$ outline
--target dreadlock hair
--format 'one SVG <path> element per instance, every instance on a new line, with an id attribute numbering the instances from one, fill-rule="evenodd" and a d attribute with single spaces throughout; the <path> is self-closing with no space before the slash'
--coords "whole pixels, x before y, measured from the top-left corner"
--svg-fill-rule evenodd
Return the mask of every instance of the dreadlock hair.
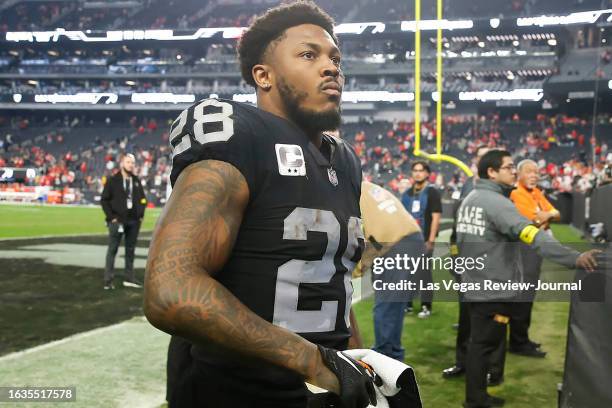
<path id="1" fill-rule="evenodd" d="M 311 1 L 297 1 L 289 4 L 284 4 L 271 9 L 257 18 L 243 34 L 238 45 L 238 56 L 240 63 L 242 78 L 249 84 L 256 87 L 256 83 L 252 74 L 253 66 L 262 63 L 271 44 L 278 42 L 282 39 L 286 30 L 292 27 L 304 24 L 311 24 L 319 26 L 329 33 L 337 46 L 338 40 L 333 31 L 335 22 L 327 13 Z"/>

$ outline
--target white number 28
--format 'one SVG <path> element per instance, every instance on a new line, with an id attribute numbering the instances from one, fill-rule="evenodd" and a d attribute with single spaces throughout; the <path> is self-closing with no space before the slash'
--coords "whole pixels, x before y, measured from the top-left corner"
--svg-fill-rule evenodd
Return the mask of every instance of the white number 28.
<path id="1" fill-rule="evenodd" d="M 307 232 L 322 232 L 326 234 L 327 240 L 327 246 L 320 260 L 309 261 L 296 259 L 290 260 L 279 267 L 277 277 L 274 308 L 273 323 L 277 325 L 299 333 L 326 332 L 335 330 L 338 313 L 342 313 L 346 327 L 350 327 L 349 315 L 353 290 L 351 280 L 351 274 L 355 263 L 351 261 L 359 247 L 359 239 L 363 240 L 363 233 L 361 229 L 361 219 L 352 216 L 344 230 L 347 234 L 346 247 L 339 252 L 341 265 L 347 269 L 343 277 L 344 291 L 344 310 L 340 311 L 340 300 L 322 300 L 320 310 L 298 310 L 300 284 L 305 283 L 325 285 L 329 283 L 337 272 L 335 258 L 339 248 L 342 230 L 340 223 L 332 211 L 298 207 L 284 220 L 284 229 L 283 240 L 307 240 Z"/>
<path id="2" fill-rule="evenodd" d="M 192 132 L 196 141 L 203 144 L 230 140 L 234 133 L 234 124 L 232 118 L 230 117 L 233 113 L 233 108 L 231 104 L 213 99 L 208 99 L 203 101 L 194 107 L 193 114 L 194 121 Z M 190 134 L 189 129 L 185 129 L 188 119 L 189 109 L 185 109 L 173 123 L 171 128 L 171 132 L 169 138 L 174 156 L 181 154 L 191 148 Z M 223 126 L 221 130 L 206 133 L 203 124 L 221 122 Z M 221 112 L 213 113 L 204 113 L 204 108 L 208 106 L 212 106 L 221 108 Z M 177 145 L 173 142 L 180 137 L 180 141 Z"/>

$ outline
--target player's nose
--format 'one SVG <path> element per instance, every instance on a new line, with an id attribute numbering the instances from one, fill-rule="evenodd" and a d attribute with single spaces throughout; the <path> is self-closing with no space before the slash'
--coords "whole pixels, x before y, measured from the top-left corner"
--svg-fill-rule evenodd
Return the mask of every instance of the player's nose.
<path id="1" fill-rule="evenodd" d="M 336 78 L 340 75 L 340 70 L 338 66 L 336 65 L 332 59 L 328 59 L 327 61 L 322 68 L 322 77 L 326 77 L 330 76 Z"/>

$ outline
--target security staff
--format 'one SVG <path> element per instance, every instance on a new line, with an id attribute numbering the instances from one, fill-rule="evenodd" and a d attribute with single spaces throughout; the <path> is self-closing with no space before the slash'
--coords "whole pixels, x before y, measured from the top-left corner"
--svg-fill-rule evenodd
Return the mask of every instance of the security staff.
<path id="1" fill-rule="evenodd" d="M 108 179 L 104 187 L 101 198 L 101 204 L 105 214 L 109 235 L 109 244 L 107 252 L 104 279 L 104 290 L 113 289 L 114 267 L 115 258 L 123 235 L 125 235 L 125 273 L 123 285 L 127 287 L 138 288 L 142 287 L 141 283 L 136 280 L 133 268 L 135 248 L 140 227 L 144 215 L 147 202 L 144 190 L 137 177 L 133 174 L 135 165 L 135 157 L 131 154 L 125 154 L 120 161 L 120 171 Z"/>
<path id="2" fill-rule="evenodd" d="M 465 371 L 467 351 L 470 335 L 470 326 L 469 307 L 470 303 L 465 300 L 463 293 L 459 292 L 459 311 L 457 332 L 456 336 L 455 359 L 455 364 L 452 366 L 443 370 L 442 374 L 443 378 L 449 379 L 463 375 Z M 476 150 L 476 156 L 473 160 L 474 176 L 466 180 L 461 191 L 460 197 L 454 209 L 454 221 L 450 241 L 450 249 L 451 256 L 457 256 L 458 252 L 456 241 L 456 224 L 458 208 L 464 199 L 473 191 L 475 182 L 478 178 L 477 167 L 480 160 L 490 149 L 485 145 L 480 145 Z M 488 374 L 487 383 L 490 387 L 503 383 L 506 348 L 505 340 L 499 346 L 492 354 Z M 453 272 L 455 278 L 460 284 L 462 275 Z"/>
<path id="3" fill-rule="evenodd" d="M 473 268 L 465 271 L 462 281 L 481 289 L 465 292 L 466 299 L 472 302 L 470 308 L 471 337 L 468 349 L 466 373 L 466 396 L 465 407 L 475 408 L 501 406 L 505 403 L 503 399 L 491 396 L 487 392 L 487 369 L 491 354 L 503 340 L 510 314 L 508 302 L 514 300 L 518 293 L 511 288 L 500 290 L 484 290 L 485 279 L 495 283 L 522 282 L 522 270 L 518 242 L 523 242 L 531 246 L 541 255 L 567 267 L 580 267 L 592 272 L 597 265 L 595 258 L 596 249 L 581 254 L 574 250 L 563 246 L 551 236 L 541 231 L 518 212 L 508 197 L 516 180 L 516 169 L 509 151 L 493 150 L 482 156 L 478 166 L 479 178 L 476 182 L 474 191 L 467 196 L 458 210 L 457 227 L 457 243 L 460 256 L 482 260 L 484 268 Z"/>

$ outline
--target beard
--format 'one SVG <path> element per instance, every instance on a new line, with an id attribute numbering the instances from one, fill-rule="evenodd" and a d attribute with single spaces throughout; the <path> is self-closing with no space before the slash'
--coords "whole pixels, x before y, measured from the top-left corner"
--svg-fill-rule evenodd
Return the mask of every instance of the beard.
<path id="1" fill-rule="evenodd" d="M 289 84 L 281 77 L 278 84 L 279 94 L 283 102 L 288 115 L 290 119 L 308 134 L 315 134 L 327 130 L 333 130 L 338 129 L 341 123 L 341 108 L 339 103 L 337 108 L 326 111 L 320 112 L 302 108 L 300 105 L 308 96 L 308 92 L 300 92 L 296 90 L 294 86 Z"/>

